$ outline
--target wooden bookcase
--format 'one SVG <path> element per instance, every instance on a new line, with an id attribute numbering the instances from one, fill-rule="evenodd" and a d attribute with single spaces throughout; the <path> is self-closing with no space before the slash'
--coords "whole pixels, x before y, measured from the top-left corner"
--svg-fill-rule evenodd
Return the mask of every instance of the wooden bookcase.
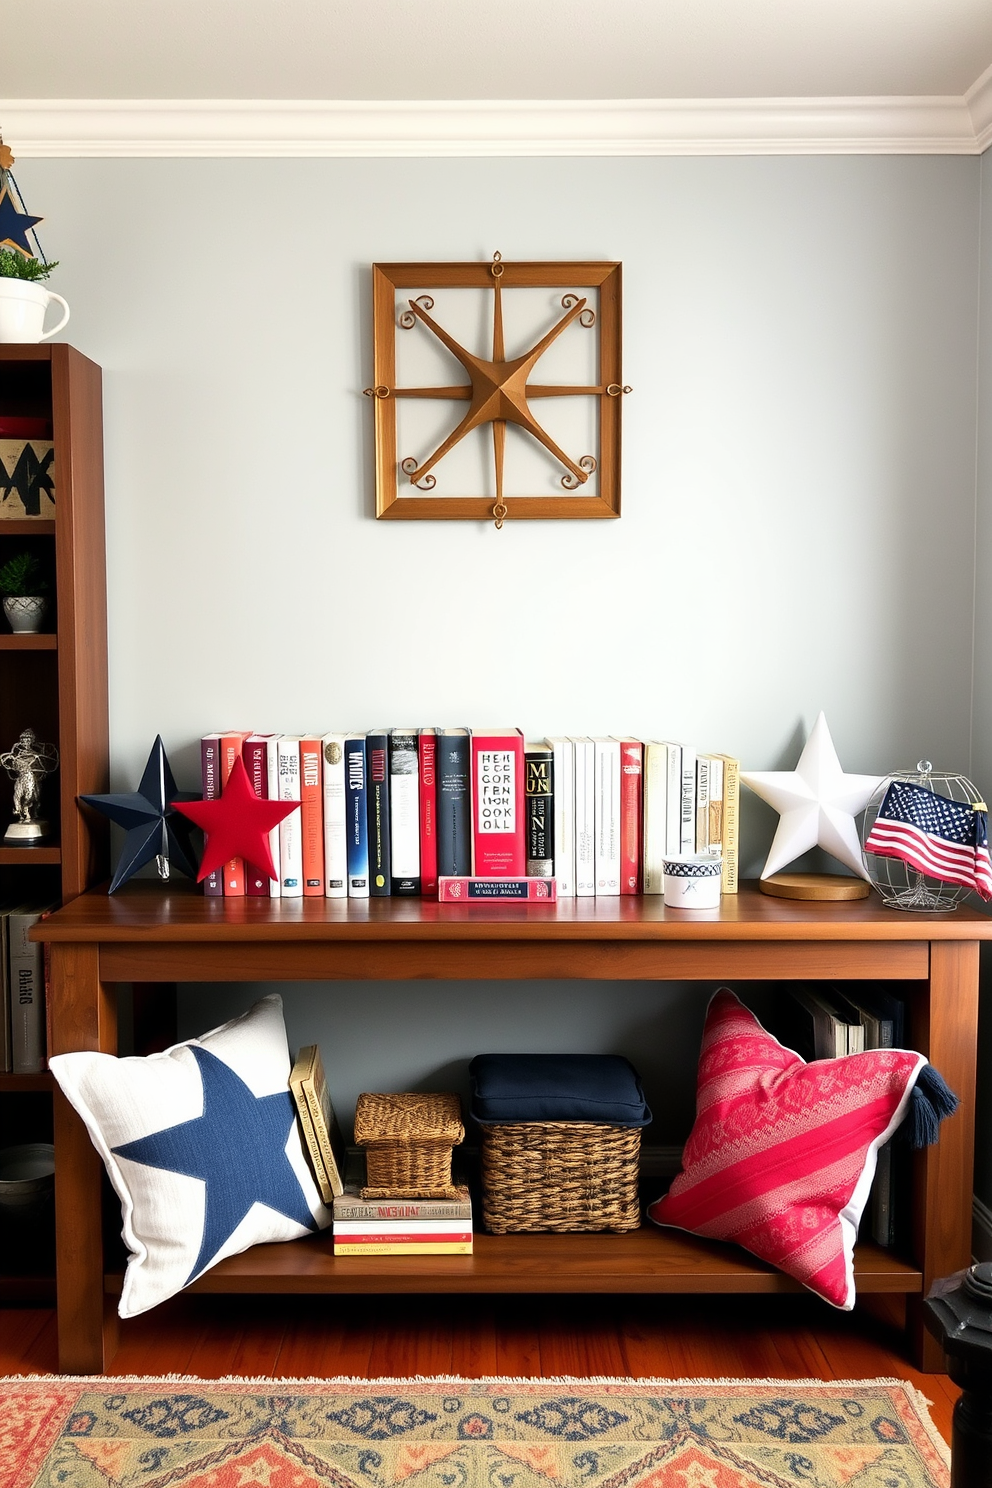
<path id="1" fill-rule="evenodd" d="M 49 574 L 52 603 L 41 635 L 12 634 L 0 611 L 0 750 L 9 749 L 25 726 L 60 749 L 60 771 L 44 790 L 45 814 L 55 829 L 38 847 L 0 846 L 0 899 L 68 901 L 107 875 L 107 823 L 77 810 L 76 795 L 108 789 L 107 645 L 101 369 L 69 345 L 0 345 L 0 412 L 51 419 L 55 456 L 55 519 L 0 520 L 0 563 L 25 547 L 39 553 Z M 21 1140 L 48 1140 L 51 1128 L 51 1075 L 0 1074 L 0 1148 Z M 0 1298 L 42 1296 L 53 1289 L 52 1277 L 39 1272 L 34 1258 L 35 1275 L 9 1275 L 0 1264 Z M 0 770 L 0 839 L 12 815 L 13 780 Z"/>
<path id="2" fill-rule="evenodd" d="M 752 887 L 725 898 L 719 910 L 692 916 L 669 910 L 656 898 L 578 899 L 551 905 L 443 905 L 427 900 L 210 899 L 185 886 L 133 883 L 111 898 L 98 891 L 81 896 L 35 929 L 51 948 L 53 1052 L 89 1049 L 116 1052 L 116 983 L 310 980 L 316 996 L 333 998 L 339 980 L 536 979 L 656 980 L 713 983 L 875 979 L 898 983 L 908 999 L 909 1039 L 943 1072 L 962 1104 L 942 1129 L 939 1145 L 914 1155 L 912 1239 L 905 1254 L 862 1243 L 855 1254 L 858 1291 L 902 1294 L 906 1297 L 910 1349 L 923 1368 L 942 1369 L 943 1352 L 923 1327 L 920 1302 L 934 1280 L 970 1263 L 979 946 L 992 936 L 992 919 L 969 907 L 939 917 L 885 910 L 877 899 L 835 904 L 795 903 L 763 896 Z M 649 1227 L 629 1234 L 478 1236 L 473 1257 L 333 1258 L 329 1234 L 284 1245 L 263 1245 L 219 1263 L 191 1287 L 196 1293 L 796 1292 L 797 1284 L 736 1248 Z M 56 1092 L 58 1302 L 61 1369 L 76 1373 L 101 1372 L 114 1356 L 120 1277 L 107 1273 L 101 1241 L 101 1163 L 79 1118 Z"/>

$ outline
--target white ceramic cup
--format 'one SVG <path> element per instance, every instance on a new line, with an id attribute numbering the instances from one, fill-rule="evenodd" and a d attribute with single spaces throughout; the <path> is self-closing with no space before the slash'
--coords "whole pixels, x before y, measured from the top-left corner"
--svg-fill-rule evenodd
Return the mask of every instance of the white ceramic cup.
<path id="1" fill-rule="evenodd" d="M 0 343 L 38 343 L 53 336 L 63 329 L 70 317 L 70 308 L 63 298 L 36 282 L 0 277 Z M 64 313 L 58 323 L 46 331 L 44 325 L 47 309 L 54 302 L 61 306 Z"/>
<path id="2" fill-rule="evenodd" d="M 719 907 L 722 883 L 722 858 L 718 856 L 699 855 L 667 858 L 663 861 L 664 883 L 664 900 L 667 908 L 691 910 L 707 910 Z"/>

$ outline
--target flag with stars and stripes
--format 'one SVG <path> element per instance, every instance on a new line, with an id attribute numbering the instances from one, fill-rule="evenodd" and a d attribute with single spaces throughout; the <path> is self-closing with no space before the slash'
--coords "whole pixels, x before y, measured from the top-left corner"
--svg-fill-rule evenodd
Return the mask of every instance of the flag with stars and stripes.
<path id="1" fill-rule="evenodd" d="M 985 899 L 992 899 L 992 862 L 989 851 L 986 808 L 983 802 L 973 804 L 949 799 L 919 785 L 905 781 L 892 781 L 887 789 L 874 824 L 865 843 L 865 852 L 902 860 L 926 874 L 943 881 L 975 889 Z"/>

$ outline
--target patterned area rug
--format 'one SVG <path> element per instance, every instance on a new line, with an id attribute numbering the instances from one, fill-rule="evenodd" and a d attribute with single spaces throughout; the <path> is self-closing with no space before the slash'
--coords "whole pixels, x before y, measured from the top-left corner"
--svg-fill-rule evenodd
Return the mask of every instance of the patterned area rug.
<path id="1" fill-rule="evenodd" d="M 4 1380 L 0 1386 L 0 1488 L 350 1488 L 679 1488 L 948 1488 L 948 1450 L 929 1418 L 922 1395 L 904 1381 L 874 1380 L 826 1384 L 817 1381 L 515 1380 L 238 1380 L 37 1377 Z"/>

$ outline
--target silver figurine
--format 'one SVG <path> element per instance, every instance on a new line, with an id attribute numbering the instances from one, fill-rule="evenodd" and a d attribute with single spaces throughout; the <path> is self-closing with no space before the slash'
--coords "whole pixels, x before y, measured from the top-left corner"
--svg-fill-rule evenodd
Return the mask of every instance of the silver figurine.
<path id="1" fill-rule="evenodd" d="M 10 749 L 0 755 L 0 764 L 14 780 L 13 802 L 14 819 L 7 828 L 3 839 L 5 843 L 22 846 L 32 846 L 42 841 L 49 831 L 49 824 L 40 817 L 41 787 L 44 778 L 57 769 L 59 761 L 58 751 L 54 745 L 37 741 L 34 731 L 29 728 L 22 731 L 17 741 Z"/>

